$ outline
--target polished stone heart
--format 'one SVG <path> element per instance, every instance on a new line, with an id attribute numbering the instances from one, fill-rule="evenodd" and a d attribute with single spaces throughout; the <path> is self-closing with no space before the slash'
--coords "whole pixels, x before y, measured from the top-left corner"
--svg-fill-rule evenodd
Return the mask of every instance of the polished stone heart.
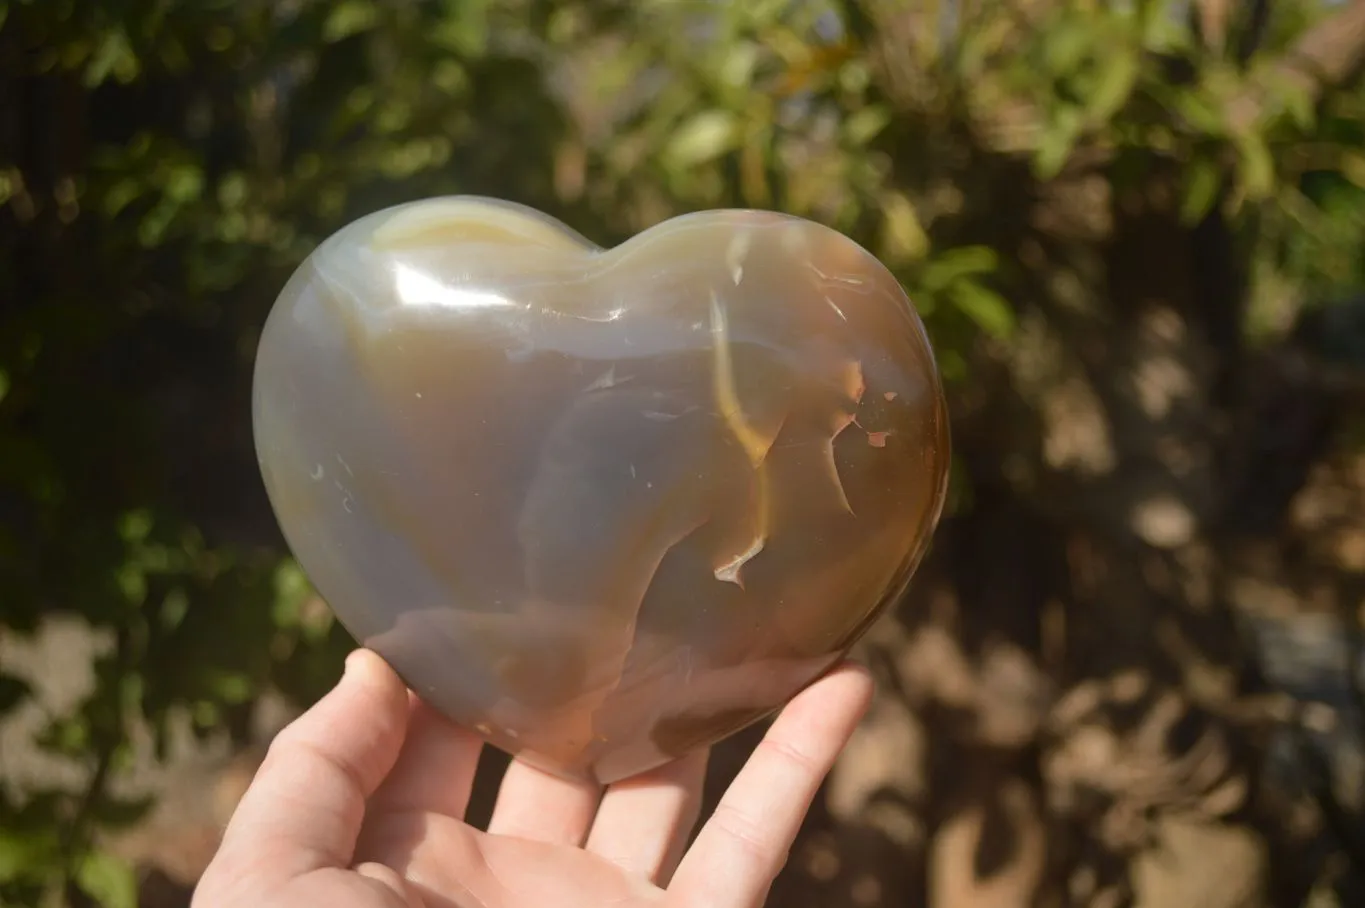
<path id="1" fill-rule="evenodd" d="M 606 251 L 538 212 L 490 199 L 456 196 L 408 204 L 363 217 L 324 241 L 280 294 L 261 337 L 254 386 L 255 440 L 264 481 L 289 545 L 323 597 L 357 639 L 383 656 L 422 698 L 496 745 L 550 771 L 611 782 L 711 743 L 768 714 L 831 666 L 903 590 L 926 547 L 944 500 L 949 449 L 944 399 L 925 330 L 896 280 L 873 256 L 837 232 L 805 220 L 755 211 L 711 211 L 674 218 Z"/>

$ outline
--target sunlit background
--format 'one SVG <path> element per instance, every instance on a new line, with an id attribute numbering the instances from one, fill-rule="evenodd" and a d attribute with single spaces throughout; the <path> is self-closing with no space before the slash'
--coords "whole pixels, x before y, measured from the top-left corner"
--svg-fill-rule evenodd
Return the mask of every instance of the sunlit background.
<path id="1" fill-rule="evenodd" d="M 0 0 L 0 906 L 182 907 L 269 735 L 331 684 L 351 643 L 287 557 L 259 481 L 250 438 L 249 383 L 258 328 L 289 272 L 328 232 L 380 206 L 442 193 L 477 193 L 529 203 L 607 245 L 681 211 L 737 205 L 782 210 L 829 224 L 862 242 L 898 274 L 930 327 L 950 393 L 956 458 L 951 507 L 908 597 L 856 651 L 879 676 L 878 702 L 829 784 L 770 899 L 773 908 L 1187 908 L 1337 908 L 1365 904 L 1365 773 L 1359 664 L 1365 567 L 1365 3 L 1312 0 L 340 0 Z M 716 751 L 711 789 L 718 791 L 754 743 L 748 732 Z M 499 761 L 490 759 L 475 810 L 485 810 Z"/>

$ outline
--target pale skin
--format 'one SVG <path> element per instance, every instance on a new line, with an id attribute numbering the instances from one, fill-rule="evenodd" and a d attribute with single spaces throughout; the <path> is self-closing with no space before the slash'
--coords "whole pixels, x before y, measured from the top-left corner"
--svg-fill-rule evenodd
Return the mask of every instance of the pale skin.
<path id="1" fill-rule="evenodd" d="M 688 849 L 687 840 L 697 820 L 706 758 L 704 751 L 607 788 L 567 781 L 513 760 L 503 782 L 486 832 L 463 821 L 482 741 L 423 705 L 377 655 L 361 649 L 348 658 L 346 674 L 332 691 L 280 734 L 238 808 L 195 894 L 192 908 L 545 908 L 636 908 L 757 908 L 762 905 L 821 783 L 867 708 L 873 687 L 865 670 L 845 663 L 802 692 L 780 714 Z"/>

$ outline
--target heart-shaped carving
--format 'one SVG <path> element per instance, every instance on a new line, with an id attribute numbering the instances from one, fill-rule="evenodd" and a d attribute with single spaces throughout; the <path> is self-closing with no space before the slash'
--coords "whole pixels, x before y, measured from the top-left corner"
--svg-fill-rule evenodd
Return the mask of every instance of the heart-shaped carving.
<path id="1" fill-rule="evenodd" d="M 551 771 L 610 782 L 707 745 L 768 714 L 835 663 L 906 585 L 930 538 L 945 496 L 949 447 L 943 395 L 923 326 L 896 280 L 872 255 L 839 233 L 803 219 L 756 211 L 713 211 L 680 216 L 605 251 L 539 212 L 486 198 L 455 197 L 416 202 L 365 216 L 323 242 L 286 285 L 264 328 L 255 373 L 254 418 L 260 470 L 288 543 L 323 597 L 357 639 L 383 656 L 422 698 L 503 749 Z"/>

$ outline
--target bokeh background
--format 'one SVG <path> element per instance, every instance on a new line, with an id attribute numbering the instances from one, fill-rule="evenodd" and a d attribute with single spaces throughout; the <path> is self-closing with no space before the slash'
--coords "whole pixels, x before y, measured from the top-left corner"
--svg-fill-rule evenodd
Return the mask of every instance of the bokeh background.
<path id="1" fill-rule="evenodd" d="M 729 205 L 778 209 L 824 222 L 858 239 L 897 272 L 931 329 L 950 390 L 956 458 L 951 507 L 910 593 L 857 650 L 879 677 L 877 704 L 829 784 L 770 899 L 775 908 L 1321 907 L 1365 905 L 1365 769 L 1360 672 L 1365 563 L 1365 3 L 1283 0 L 8 0 L 0 3 L 0 906 L 181 907 L 272 732 L 331 684 L 351 643 L 287 557 L 259 483 L 250 439 L 249 382 L 258 328 L 292 267 L 328 232 L 379 206 L 441 193 L 479 193 L 529 203 L 608 245 L 678 212 Z M 710 787 L 717 792 L 754 744 L 752 731 L 717 748 Z M 476 816 L 501 768 L 493 754 L 484 769 Z"/>

